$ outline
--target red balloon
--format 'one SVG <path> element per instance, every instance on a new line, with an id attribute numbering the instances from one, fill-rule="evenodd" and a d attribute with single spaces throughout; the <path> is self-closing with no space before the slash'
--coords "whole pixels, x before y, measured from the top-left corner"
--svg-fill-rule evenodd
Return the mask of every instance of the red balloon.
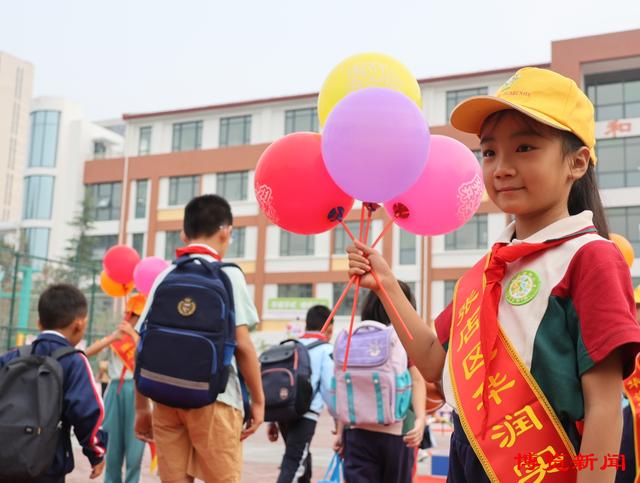
<path id="1" fill-rule="evenodd" d="M 255 192 L 259 205 L 271 222 L 288 231 L 300 234 L 315 234 L 324 232 L 334 227 L 342 214 L 348 214 L 355 200 L 339 188 L 328 173 L 321 152 L 321 137 L 318 133 L 296 132 L 283 137 L 273 143 L 264 151 L 257 164 L 255 176 Z"/>
<path id="2" fill-rule="evenodd" d="M 124 245 L 115 245 L 108 250 L 105 255 L 103 261 L 103 266 L 106 273 L 111 280 L 123 284 L 128 284 L 133 281 L 133 273 L 136 266 L 140 260 L 138 253 L 131 247 Z"/>

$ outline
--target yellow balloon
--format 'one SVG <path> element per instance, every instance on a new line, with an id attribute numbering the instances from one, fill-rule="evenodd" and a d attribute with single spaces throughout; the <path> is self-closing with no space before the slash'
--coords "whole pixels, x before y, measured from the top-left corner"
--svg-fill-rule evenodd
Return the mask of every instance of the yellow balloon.
<path id="1" fill-rule="evenodd" d="M 318 113 L 320 125 L 324 125 L 329 114 L 338 103 L 351 92 L 370 87 L 385 87 L 403 93 L 417 104 L 422 109 L 421 92 L 417 81 L 409 70 L 401 63 L 388 55 L 376 53 L 362 53 L 350 57 L 344 60 L 334 68 L 324 82 L 320 91 L 318 99 Z"/>

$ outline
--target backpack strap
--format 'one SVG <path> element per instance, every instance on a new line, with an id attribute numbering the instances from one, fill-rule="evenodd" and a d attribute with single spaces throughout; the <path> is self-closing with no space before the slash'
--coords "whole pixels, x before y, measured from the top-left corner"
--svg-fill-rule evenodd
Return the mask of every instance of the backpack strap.
<path id="1" fill-rule="evenodd" d="M 322 345 L 328 344 L 328 342 L 321 340 L 317 340 L 305 346 L 308 351 L 312 350 L 313 349 Z"/>
<path id="2" fill-rule="evenodd" d="M 33 350 L 33 345 L 24 345 L 18 348 L 18 356 L 21 357 L 27 357 L 31 355 Z"/>
<path id="3" fill-rule="evenodd" d="M 55 358 L 53 359 L 59 360 L 64 357 L 70 354 L 78 352 L 79 353 L 83 353 L 84 355 L 84 352 L 74 347 L 70 346 L 66 346 L 56 350 L 52 353 L 50 357 Z"/>

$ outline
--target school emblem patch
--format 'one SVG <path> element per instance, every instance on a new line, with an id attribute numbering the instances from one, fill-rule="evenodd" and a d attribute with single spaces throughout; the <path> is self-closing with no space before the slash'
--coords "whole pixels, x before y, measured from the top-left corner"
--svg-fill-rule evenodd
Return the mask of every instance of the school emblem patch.
<path id="1" fill-rule="evenodd" d="M 526 304 L 536 297 L 539 291 L 541 283 L 539 275 L 535 272 L 531 270 L 523 270 L 515 275 L 508 284 L 505 296 L 508 303 L 512 305 L 522 305 Z"/>
<path id="2" fill-rule="evenodd" d="M 288 388 L 284 387 L 282 387 L 279 392 L 279 396 L 281 400 L 285 400 L 287 399 L 289 395 L 289 391 Z"/>
<path id="3" fill-rule="evenodd" d="M 193 299 L 189 297 L 185 297 L 185 298 L 181 300 L 178 304 L 177 309 L 180 314 L 185 317 L 191 316 L 196 310 L 196 304 Z"/>

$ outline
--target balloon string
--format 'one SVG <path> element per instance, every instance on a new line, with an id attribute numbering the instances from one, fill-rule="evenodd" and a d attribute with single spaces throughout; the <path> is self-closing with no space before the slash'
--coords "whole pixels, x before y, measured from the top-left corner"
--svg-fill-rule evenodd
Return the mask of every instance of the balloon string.
<path id="1" fill-rule="evenodd" d="M 349 332 L 348 334 L 342 371 L 346 373 L 347 367 L 349 354 L 352 336 L 353 332 L 354 320 L 356 315 L 358 298 L 359 289 L 361 277 L 357 277 L 355 284 L 355 292 L 349 328 Z"/>
<path id="2" fill-rule="evenodd" d="M 359 239 L 362 243 L 363 239 L 364 217 L 365 211 L 365 207 L 364 203 L 362 204 L 360 221 L 359 230 Z"/>
<path id="3" fill-rule="evenodd" d="M 356 240 L 355 237 L 349 228 L 348 225 L 345 224 L 343 220 L 340 220 L 340 224 L 342 225 L 346 232 L 348 236 L 349 236 L 353 243 L 355 243 Z"/>
<path id="4" fill-rule="evenodd" d="M 394 222 L 397 218 L 397 216 L 393 216 L 395 217 L 391 218 L 380 234 L 374 242 L 371 247 L 372 249 L 376 247 L 377 244 L 381 241 L 384 236 L 389 230 L 393 225 Z"/>
<path id="5" fill-rule="evenodd" d="M 370 273 L 371 273 L 375 280 L 383 296 L 391 307 L 392 311 L 399 321 L 402 327 L 408 336 L 409 340 L 413 340 L 413 337 L 403 320 L 393 302 L 380 280 L 373 268 Z"/>
<path id="6" fill-rule="evenodd" d="M 351 287 L 358 277 L 354 275 L 350 279 L 348 283 L 336 303 L 332 311 L 325 322 L 321 330 L 321 333 L 325 333 L 331 321 L 342 303 L 348 292 Z"/>
<path id="7" fill-rule="evenodd" d="M 364 238 L 363 237 L 362 242 L 366 244 L 369 238 L 369 232 L 371 224 L 372 218 L 372 211 L 370 210 L 369 209 L 368 214 L 367 221 Z"/>

